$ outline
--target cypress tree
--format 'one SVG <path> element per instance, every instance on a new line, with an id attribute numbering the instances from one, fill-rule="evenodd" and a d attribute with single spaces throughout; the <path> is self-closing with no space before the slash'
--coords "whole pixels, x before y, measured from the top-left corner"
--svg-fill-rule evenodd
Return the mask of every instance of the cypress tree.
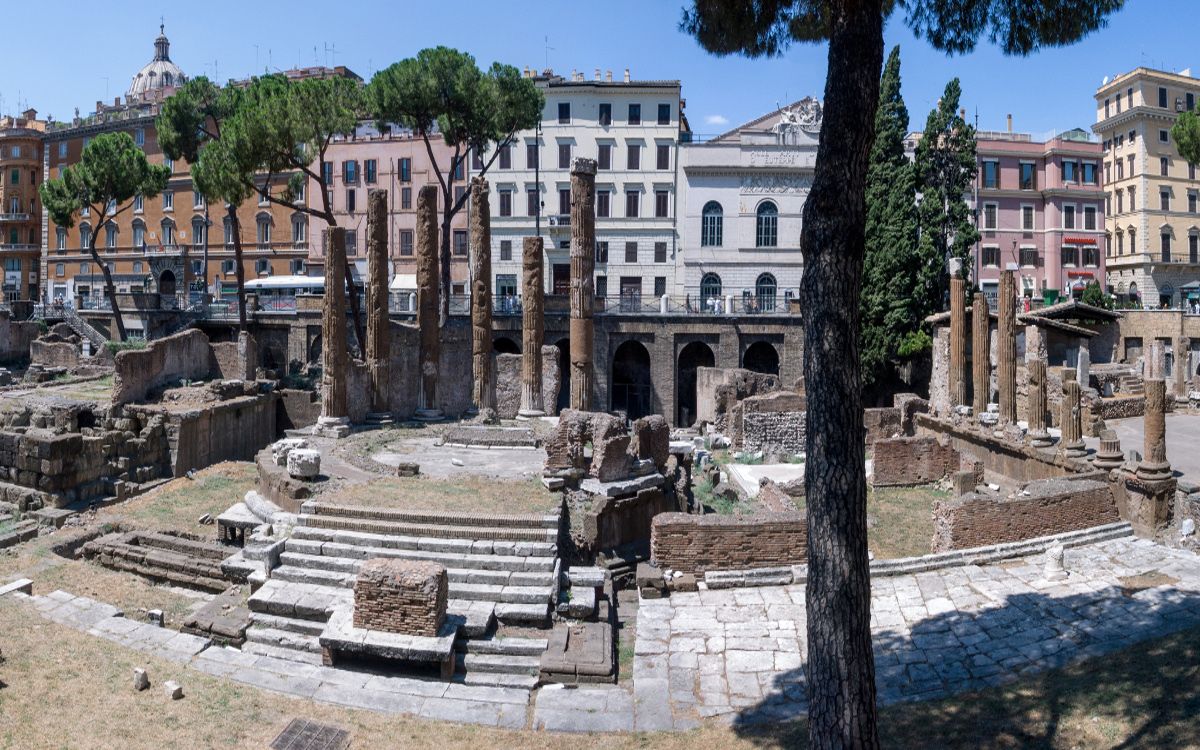
<path id="1" fill-rule="evenodd" d="M 896 356 L 906 338 L 917 330 L 921 319 L 915 315 L 914 292 L 920 281 L 921 262 L 917 254 L 916 180 L 914 166 L 905 155 L 904 140 L 909 124 L 909 114 L 901 94 L 900 49 L 898 45 L 891 50 L 882 74 L 879 103 L 875 118 L 876 138 L 870 156 L 866 189 L 866 234 L 861 311 L 861 365 L 864 390 L 886 380 L 892 359 Z"/>

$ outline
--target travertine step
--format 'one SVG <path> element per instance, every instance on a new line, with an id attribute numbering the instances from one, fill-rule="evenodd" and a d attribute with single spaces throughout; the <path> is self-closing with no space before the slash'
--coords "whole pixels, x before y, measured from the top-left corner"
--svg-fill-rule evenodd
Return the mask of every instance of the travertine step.
<path id="1" fill-rule="evenodd" d="M 522 625 L 528 625 L 538 627 L 544 627 L 547 623 L 549 615 L 549 605 L 547 601 L 540 604 L 497 603 L 494 612 L 496 619 L 505 624 Z"/>
<path id="2" fill-rule="evenodd" d="M 511 674 L 537 676 L 540 668 L 540 657 L 528 656 L 465 653 L 456 653 L 456 670 L 468 674 L 478 673 Z"/>
<path id="3" fill-rule="evenodd" d="M 486 570 L 471 568 L 472 556 L 461 557 L 462 567 L 447 568 L 448 580 L 452 582 L 469 583 L 483 583 L 495 585 L 548 586 L 553 584 L 554 575 L 552 571 L 540 572 L 529 572 L 498 570 Z M 280 555 L 280 564 L 304 568 L 323 569 L 345 573 L 357 573 L 361 567 L 363 560 L 359 558 L 349 558 L 327 555 L 285 551 Z"/>
<path id="4" fill-rule="evenodd" d="M 538 676 L 521 674 L 514 674 L 479 672 L 472 672 L 468 673 L 456 673 L 451 681 L 462 684 L 493 687 L 516 688 L 531 690 L 538 686 L 539 680 Z"/>
<path id="5" fill-rule="evenodd" d="M 404 535 L 363 531 L 328 529 L 315 526 L 298 526 L 293 529 L 292 539 L 398 549 L 504 556 L 528 556 L 551 557 L 557 555 L 557 544 L 551 542 L 495 540 L 485 539 L 461 539 Z"/>
<path id="6" fill-rule="evenodd" d="M 303 583 L 285 581 L 271 578 L 249 597 L 248 606 L 251 611 L 284 617 L 325 622 L 337 605 L 347 606 L 351 593 L 347 590 Z"/>
<path id="7" fill-rule="evenodd" d="M 476 527 L 546 529 L 558 529 L 560 521 L 559 514 L 511 514 L 487 515 L 438 511 L 421 511 L 345 506 L 309 501 L 302 506 L 302 512 L 309 515 L 353 518 L 401 523 L 410 523 L 451 527 L 462 527 L 464 536 L 472 536 Z"/>
<path id="8" fill-rule="evenodd" d="M 488 654 L 495 655 L 540 657 L 547 647 L 547 639 L 519 637 L 494 637 L 485 639 L 467 638 L 461 638 L 457 640 L 455 646 L 456 650 L 470 654 Z"/>
<path id="9" fill-rule="evenodd" d="M 284 617 L 258 612 L 251 612 L 250 617 L 253 627 L 262 627 L 304 635 L 318 636 L 326 626 L 323 622 L 303 619 Z"/>
<path id="10" fill-rule="evenodd" d="M 507 602 L 521 604 L 533 604 L 548 602 L 553 593 L 552 586 L 526 586 L 475 584 L 456 582 L 448 582 L 448 593 L 451 598 L 469 601 Z M 299 584 L 352 589 L 356 578 L 355 574 L 311 568 L 282 565 L 271 572 L 271 580 L 292 582 Z"/>
<path id="11" fill-rule="evenodd" d="M 247 629 L 246 641 L 284 649 L 304 651 L 321 654 L 321 647 L 316 635 L 308 635 L 267 627 L 255 626 Z"/>
<path id="12" fill-rule="evenodd" d="M 554 545 L 542 545 L 527 543 L 530 548 L 522 556 L 507 550 L 501 554 L 481 550 L 447 551 L 420 549 L 416 545 L 404 546 L 396 544 L 396 539 L 383 535 L 347 532 L 337 532 L 337 540 L 321 537 L 333 535 L 326 530 L 300 528 L 295 529 L 285 545 L 286 552 L 363 560 L 376 557 L 389 557 L 436 561 L 450 568 L 471 568 L 481 570 L 502 570 L 532 572 L 550 572 L 554 570 L 556 561 Z"/>
<path id="13" fill-rule="evenodd" d="M 495 620 L 494 615 L 495 603 L 483 601 L 470 601 L 454 599 L 449 599 L 447 603 L 447 613 L 463 618 L 464 622 L 460 627 L 458 633 L 459 637 L 480 637 L 490 631 Z"/>
<path id="14" fill-rule="evenodd" d="M 242 652 L 261 656 L 265 656 L 312 665 L 322 665 L 322 656 L 308 651 L 285 648 L 249 641 L 242 646 Z"/>
<path id="15" fill-rule="evenodd" d="M 299 519 L 300 526 L 384 534 L 391 536 L 404 536 L 459 540 L 469 544 L 475 540 L 529 541 L 553 543 L 558 537 L 558 529 L 478 526 L 468 528 L 437 524 L 381 521 L 340 516 L 302 515 Z"/>

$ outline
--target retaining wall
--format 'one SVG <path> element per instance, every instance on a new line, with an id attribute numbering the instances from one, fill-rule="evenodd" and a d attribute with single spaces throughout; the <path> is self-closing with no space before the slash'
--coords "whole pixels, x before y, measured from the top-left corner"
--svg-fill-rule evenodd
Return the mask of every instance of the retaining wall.
<path id="1" fill-rule="evenodd" d="M 670 569 L 700 575 L 709 570 L 731 570 L 778 566 L 803 563 L 806 557 L 807 532 L 804 512 L 788 512 L 784 513 L 762 513 L 749 516 L 699 515 L 680 513 L 664 513 L 655 517 L 652 524 L 651 551 L 652 561 L 662 569 Z"/>

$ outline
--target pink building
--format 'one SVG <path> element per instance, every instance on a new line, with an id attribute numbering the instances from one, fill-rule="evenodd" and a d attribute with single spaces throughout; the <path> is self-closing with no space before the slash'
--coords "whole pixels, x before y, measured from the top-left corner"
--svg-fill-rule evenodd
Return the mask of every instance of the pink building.
<path id="1" fill-rule="evenodd" d="M 416 258 L 415 253 L 416 200 L 418 191 L 427 184 L 439 185 L 423 140 L 397 127 L 392 133 L 380 134 L 373 124 L 361 123 L 353 137 L 336 140 L 328 149 L 323 169 L 313 170 L 323 173 L 330 187 L 337 225 L 347 229 L 347 255 L 363 279 L 366 274 L 366 255 L 368 192 L 373 189 L 385 189 L 388 194 L 389 253 L 392 259 L 391 285 L 393 292 L 415 291 Z M 463 294 L 468 273 L 467 206 L 463 207 L 452 222 L 451 273 L 454 294 Z M 310 233 L 308 275 L 317 275 L 323 272 L 323 232 L 326 228 L 323 220 L 310 221 Z M 432 151 L 444 173 L 449 168 L 452 152 L 438 136 L 431 141 Z M 457 194 L 465 193 L 470 177 L 470 159 L 465 159 L 455 180 Z M 320 205 L 320 187 L 311 178 L 306 189 L 312 205 Z"/>
<path id="2" fill-rule="evenodd" d="M 1038 300 L 1048 297 L 1078 296 L 1090 280 L 1105 286 L 1105 197 L 1102 186 L 1102 148 L 1084 130 L 1066 131 L 1046 142 L 1037 142 L 1028 134 L 980 131 L 977 137 L 978 163 L 977 194 L 978 224 L 981 236 L 975 255 L 975 280 L 990 299 L 997 294 L 1000 274 L 1005 267 L 1015 271 L 1017 295 Z"/>

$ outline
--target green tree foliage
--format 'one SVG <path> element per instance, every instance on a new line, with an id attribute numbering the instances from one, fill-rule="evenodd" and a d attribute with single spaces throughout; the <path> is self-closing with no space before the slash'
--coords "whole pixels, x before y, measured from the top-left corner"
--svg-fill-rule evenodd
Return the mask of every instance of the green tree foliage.
<path id="1" fill-rule="evenodd" d="M 980 236 L 966 200 L 977 173 L 975 128 L 964 120 L 959 110 L 961 91 L 959 80 L 955 78 L 948 83 L 938 104 L 929 114 L 924 132 L 916 149 L 915 162 L 918 190 L 921 194 L 918 210 L 920 233 L 918 253 L 921 259 L 922 271 L 918 292 L 916 312 L 921 319 L 942 309 L 949 284 L 948 259 L 961 260 L 962 278 L 970 280 L 971 253 Z"/>
<path id="2" fill-rule="evenodd" d="M 494 63 L 486 72 L 480 69 L 471 55 L 444 46 L 422 50 L 415 57 L 402 60 L 377 73 L 367 87 L 367 98 L 371 114 L 382 129 L 394 123 L 410 129 L 423 139 L 440 186 L 442 215 L 440 239 L 440 318 L 444 324 L 449 308 L 451 249 L 451 221 L 467 200 L 468 190 L 456 197 L 454 187 L 456 177 L 472 153 L 483 154 L 492 149 L 491 155 L 475 173 L 484 175 L 495 161 L 503 147 L 510 145 L 518 131 L 535 127 L 540 121 L 544 98 L 533 82 L 513 66 Z M 435 158 L 430 139 L 439 135 L 452 150 L 448 163 L 440 164 Z"/>
<path id="3" fill-rule="evenodd" d="M 1171 137 L 1181 157 L 1185 159 L 1189 164 L 1200 165 L 1200 116 L 1193 110 L 1179 115 L 1171 129 Z"/>
<path id="4" fill-rule="evenodd" d="M 908 112 L 901 94 L 900 51 L 898 46 L 891 51 L 882 75 L 878 109 L 875 116 L 876 136 L 867 173 L 864 275 L 861 302 L 861 361 L 863 387 L 868 388 L 885 378 L 906 336 L 916 331 L 922 320 L 915 308 L 913 296 L 922 271 L 917 250 L 916 188 L 914 166 L 905 155 L 904 140 L 908 127 Z"/>
<path id="5" fill-rule="evenodd" d="M 1080 301 L 1086 304 L 1108 310 L 1112 310 L 1115 305 L 1113 297 L 1103 291 L 1099 283 L 1092 279 L 1085 287 L 1081 297 Z"/>
<path id="6" fill-rule="evenodd" d="M 72 228 L 85 208 L 92 222 L 88 246 L 92 259 L 101 269 L 119 340 L 126 341 L 127 334 L 119 308 L 111 270 L 98 254 L 96 248 L 98 238 L 107 225 L 132 207 L 134 196 L 155 197 L 164 190 L 170 175 L 169 167 L 149 163 L 144 153 L 127 132 L 97 134 L 84 148 L 79 162 L 64 169 L 59 177 L 44 181 L 39 189 L 41 200 L 51 219 L 60 227 Z"/>
<path id="7" fill-rule="evenodd" d="M 237 148 L 235 143 L 221 144 L 223 125 L 237 111 L 243 100 L 243 89 L 232 86 L 222 89 L 203 76 L 188 81 L 164 103 L 156 120 L 156 130 L 160 146 L 168 157 L 175 160 L 184 159 L 190 166 L 193 185 L 206 199 L 206 205 L 224 204 L 234 244 L 236 285 L 240 327 L 245 328 L 247 321 L 241 228 L 237 208 L 254 193 L 256 166 L 246 148 Z M 205 282 L 207 286 L 207 249 L 205 255 Z"/>
<path id="8" fill-rule="evenodd" d="M 806 683 L 811 748 L 878 748 L 874 662 L 871 644 L 859 329 L 866 218 L 865 199 L 869 155 L 873 144 L 883 58 L 883 24 L 894 9 L 903 8 L 908 25 L 937 48 L 954 53 L 968 52 L 985 35 L 1005 53 L 1025 55 L 1042 47 L 1070 43 L 1104 24 L 1107 14 L 1121 7 L 1124 0 L 1047 0 L 1034 4 L 995 0 L 785 0 L 693 0 L 682 19 L 682 28 L 714 55 L 740 54 L 756 57 L 780 54 L 792 42 L 829 42 L 823 123 L 812 187 L 805 204 L 801 235 L 805 266 L 800 298 L 803 311 L 807 424 L 805 477 L 808 527 L 806 605 L 808 653 Z"/>

